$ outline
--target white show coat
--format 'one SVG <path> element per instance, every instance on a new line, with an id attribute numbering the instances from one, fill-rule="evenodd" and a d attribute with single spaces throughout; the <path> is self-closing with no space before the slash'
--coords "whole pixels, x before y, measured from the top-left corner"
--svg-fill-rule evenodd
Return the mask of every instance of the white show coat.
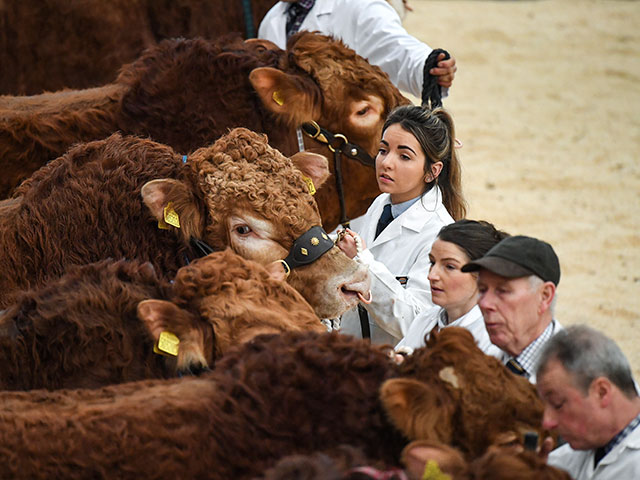
<path id="1" fill-rule="evenodd" d="M 340 39 L 349 47 L 388 74 L 393 84 L 399 88 L 420 98 L 423 84 L 423 70 L 426 59 L 433 49 L 408 33 L 403 26 L 396 10 L 384 0 L 317 0 L 300 26 L 300 30 L 316 31 Z M 272 41 L 283 50 L 286 46 L 286 10 L 290 3 L 281 1 L 269 10 L 259 26 L 258 37 Z"/>
<path id="2" fill-rule="evenodd" d="M 548 464 L 565 470 L 576 480 L 613 480 L 640 479 L 640 425 L 602 458 L 595 469 L 593 468 L 595 451 L 591 450 L 580 451 L 572 449 L 568 443 L 549 453 Z"/>
<path id="3" fill-rule="evenodd" d="M 476 303 L 471 310 L 452 322 L 445 324 L 442 316 L 444 309 L 438 306 L 428 310 L 416 317 L 412 323 L 405 337 L 396 345 L 396 349 L 405 346 L 414 349 L 425 346 L 425 335 L 429 333 L 436 325 L 441 328 L 446 328 L 455 326 L 465 328 L 472 334 L 479 348 L 486 354 L 499 359 L 502 357 L 502 350 L 498 347 L 492 344 L 485 326 L 481 310 Z"/>
<path id="4" fill-rule="evenodd" d="M 357 230 L 368 248 L 355 257 L 361 263 L 368 265 L 371 278 L 372 303 L 364 306 L 368 311 L 372 343 L 386 343 L 394 345 L 404 337 L 415 317 L 432 306 L 428 274 L 430 265 L 429 254 L 432 244 L 443 226 L 454 221 L 442 203 L 442 193 L 438 187 L 434 187 L 389 224 L 383 232 L 374 240 L 376 227 L 384 206 L 391 201 L 389 194 L 383 193 L 376 198 L 365 215 L 361 227 Z M 341 320 L 341 332 L 361 337 L 361 328 L 357 308 L 344 313 Z M 406 278 L 406 285 L 403 287 L 397 277 Z"/>

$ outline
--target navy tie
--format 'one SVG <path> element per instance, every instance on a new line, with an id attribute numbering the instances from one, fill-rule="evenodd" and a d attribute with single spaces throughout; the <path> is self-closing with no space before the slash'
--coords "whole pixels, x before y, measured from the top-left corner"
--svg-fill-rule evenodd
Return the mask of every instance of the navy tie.
<path id="1" fill-rule="evenodd" d="M 297 0 L 299 1 L 290 5 L 287 11 L 286 34 L 287 39 L 294 34 L 297 33 L 302 23 L 313 6 L 316 0 Z"/>
<path id="2" fill-rule="evenodd" d="M 383 211 L 378 222 L 374 239 L 378 237 L 381 232 L 393 221 L 393 216 L 391 212 L 391 204 L 386 204 L 383 209 Z"/>
<path id="3" fill-rule="evenodd" d="M 526 371 L 525 370 L 515 359 L 511 358 L 505 365 L 509 370 L 517 375 L 521 376 L 525 376 L 526 375 Z"/>

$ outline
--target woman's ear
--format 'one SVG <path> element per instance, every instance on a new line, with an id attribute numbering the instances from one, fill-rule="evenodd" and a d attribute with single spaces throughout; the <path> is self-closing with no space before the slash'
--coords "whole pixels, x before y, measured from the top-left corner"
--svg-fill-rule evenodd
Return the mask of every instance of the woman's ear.
<path id="1" fill-rule="evenodd" d="M 430 169 L 431 171 L 425 175 L 424 179 L 425 183 L 430 183 L 437 179 L 442 170 L 443 166 L 443 162 L 439 161 L 432 164 L 431 163 Z"/>

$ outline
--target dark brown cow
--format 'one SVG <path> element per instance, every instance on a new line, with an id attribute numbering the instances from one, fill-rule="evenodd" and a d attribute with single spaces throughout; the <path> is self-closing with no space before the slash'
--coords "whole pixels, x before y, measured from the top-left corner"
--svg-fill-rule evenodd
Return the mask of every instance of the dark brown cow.
<path id="1" fill-rule="evenodd" d="M 241 128 L 233 130 L 210 146 L 195 151 L 186 162 L 169 147 L 149 140 L 115 134 L 105 140 L 77 145 L 64 156 L 42 168 L 21 187 L 21 196 L 8 202 L 0 219 L 0 256 L 4 270 L 0 280 L 0 305 L 8 306 L 18 291 L 41 286 L 60 276 L 72 265 L 87 264 L 108 258 L 150 261 L 160 276 L 169 280 L 195 253 L 192 239 L 203 240 L 217 252 L 229 246 L 244 257 L 265 265 L 286 257 L 295 240 L 314 226 L 320 225 L 320 215 L 301 172 L 319 182 L 328 175 L 326 160 L 318 155 L 297 155 L 295 164 L 267 144 L 265 137 Z M 293 270 L 288 280 L 309 302 L 321 318 L 332 318 L 358 303 L 357 293 L 368 296 L 368 277 L 365 268 L 346 257 L 336 246 L 312 263 Z"/>
<path id="2" fill-rule="evenodd" d="M 169 40 L 148 50 L 137 61 L 123 69 L 117 81 L 103 87 L 86 90 L 57 92 L 27 97 L 0 97 L 0 163 L 3 173 L 0 183 L 0 197 L 6 197 L 18 183 L 48 161 L 62 154 L 74 143 L 103 138 L 116 131 L 150 137 L 184 154 L 209 144 L 233 127 L 242 126 L 257 132 L 267 133 L 270 144 L 288 156 L 299 150 L 296 129 L 304 122 L 314 121 L 334 133 L 341 133 L 352 143 L 360 145 L 364 154 L 376 155 L 383 122 L 390 109 L 407 102 L 380 69 L 372 66 L 341 43 L 324 36 L 307 32 L 291 38 L 287 53 L 262 41 L 245 43 L 237 41 Z M 378 192 L 374 169 L 345 156 L 342 167 L 347 214 L 352 218 L 363 213 Z M 317 199 L 325 227 L 332 230 L 337 224 L 340 214 L 335 182 L 331 181 L 317 193 Z M 324 155 L 333 162 L 333 154 L 326 145 L 304 136 L 305 149 Z"/>
<path id="3" fill-rule="evenodd" d="M 367 457 L 398 465 L 400 449 L 407 440 L 390 425 L 377 393 L 381 384 L 395 375 L 410 376 L 413 382 L 425 383 L 426 403 L 435 404 L 430 397 L 456 401 L 432 374 L 431 357 L 438 359 L 454 340 L 464 344 L 469 353 L 450 366 L 456 371 L 469 362 L 482 363 L 489 372 L 505 368 L 478 350 L 468 331 L 451 327 L 434 336 L 429 349 L 418 350 L 400 368 L 391 363 L 384 349 L 345 335 L 305 333 L 262 336 L 226 353 L 213 371 L 195 379 L 135 382 L 96 390 L 62 390 L 54 392 L 0 393 L 0 457 L 0 478 L 95 478 L 117 473 L 119 478 L 164 478 L 245 479 L 262 473 L 284 455 L 314 452 L 344 443 L 360 448 Z M 498 374 L 492 388 L 498 387 L 503 407 L 499 418 L 484 417 L 485 424 L 474 423 L 480 430 L 469 437 L 461 436 L 468 431 L 450 416 L 440 416 L 445 406 L 437 406 L 428 417 L 414 417 L 417 424 L 441 421 L 444 429 L 454 431 L 454 444 L 467 447 L 469 451 L 484 451 L 499 427 L 512 430 L 534 418 L 533 429 L 541 422 L 542 407 L 531 384 L 520 382 L 506 371 L 505 375 Z M 476 403 L 488 410 L 492 397 L 484 398 L 488 385 L 462 385 L 476 395 Z M 416 429 L 431 436 L 430 429 Z M 452 407 L 466 408 L 464 403 Z"/>
<path id="4" fill-rule="evenodd" d="M 173 283 L 159 279 L 149 263 L 107 260 L 73 269 L 61 278 L 40 289 L 20 294 L 16 302 L 0 315 L 0 390 L 17 390 L 73 388 L 89 388 L 150 378 L 167 378 L 177 373 L 196 372 L 209 367 L 232 346 L 249 340 L 258 334 L 308 330 L 320 332 L 326 330 L 309 305 L 296 290 L 283 282 L 272 279 L 263 267 L 226 250 L 208 255 L 180 269 Z M 153 353 L 163 331 L 173 334 L 180 340 L 176 356 Z"/>
<path id="5" fill-rule="evenodd" d="M 164 39 L 176 37 L 215 39 L 223 35 L 235 32 L 246 34 L 243 0 L 110 0 L 106 3 L 102 0 L 6 0 L 0 3 L 0 63 L 3 73 L 0 77 L 0 94 L 30 95 L 67 88 L 88 88 L 102 85 L 114 80 L 121 65 L 131 62 L 145 49 Z M 253 21 L 251 25 L 256 33 L 260 21 L 276 0 L 249 0 Z"/>
<path id="6" fill-rule="evenodd" d="M 528 428 L 539 431 L 540 421 L 540 401 L 534 388 L 525 378 L 513 375 L 495 358 L 477 354 L 477 346 L 468 330 L 457 327 L 453 333 L 445 329 L 438 334 L 438 338 L 427 342 L 427 348 L 416 351 L 414 355 L 425 356 L 425 361 L 416 360 L 404 363 L 399 367 L 406 376 L 417 376 L 422 382 L 406 378 L 393 379 L 385 383 L 381 389 L 381 399 L 395 425 L 410 438 L 435 440 L 441 443 L 456 445 L 470 459 L 478 457 L 492 444 L 503 444 L 510 435 L 521 441 Z"/>

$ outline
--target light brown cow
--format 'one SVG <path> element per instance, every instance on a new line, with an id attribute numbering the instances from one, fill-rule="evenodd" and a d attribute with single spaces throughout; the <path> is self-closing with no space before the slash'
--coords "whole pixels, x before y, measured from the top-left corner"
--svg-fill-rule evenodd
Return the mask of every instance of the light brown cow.
<path id="1" fill-rule="evenodd" d="M 90 388 L 150 378 L 168 378 L 177 374 L 196 373 L 208 368 L 231 347 L 261 334 L 288 331 L 324 331 L 325 329 L 311 307 L 296 290 L 284 282 L 273 279 L 261 265 L 244 259 L 229 249 L 199 259 L 180 269 L 173 283 L 160 279 L 149 263 L 107 260 L 73 268 L 62 277 L 39 289 L 21 293 L 14 303 L 0 315 L 0 390 L 17 390 L 75 388 Z M 163 348 L 166 336 L 169 343 Z"/>
<path id="2" fill-rule="evenodd" d="M 244 257 L 265 265 L 285 258 L 297 239 L 314 227 L 319 228 L 320 216 L 302 172 L 319 185 L 328 175 L 326 160 L 319 155 L 307 154 L 296 156 L 293 162 L 268 145 L 264 136 L 238 127 L 210 146 L 198 150 L 185 159 L 168 147 L 149 140 L 115 134 L 104 140 L 77 145 L 65 155 L 36 172 L 21 188 L 21 197 L 9 201 L 0 220 L 0 255 L 3 271 L 0 281 L 0 306 L 9 305 L 18 291 L 41 286 L 64 273 L 70 266 L 91 263 L 108 258 L 125 258 L 151 262 L 161 278 L 172 279 L 180 267 L 198 254 L 198 240 L 207 243 L 215 252 L 230 247 Z M 323 253 L 312 263 L 293 269 L 287 281 L 304 296 L 321 318 L 331 318 L 354 306 L 360 295 L 368 296 L 368 277 L 366 269 L 350 259 L 319 233 L 295 248 L 306 248 L 311 259 Z"/>

